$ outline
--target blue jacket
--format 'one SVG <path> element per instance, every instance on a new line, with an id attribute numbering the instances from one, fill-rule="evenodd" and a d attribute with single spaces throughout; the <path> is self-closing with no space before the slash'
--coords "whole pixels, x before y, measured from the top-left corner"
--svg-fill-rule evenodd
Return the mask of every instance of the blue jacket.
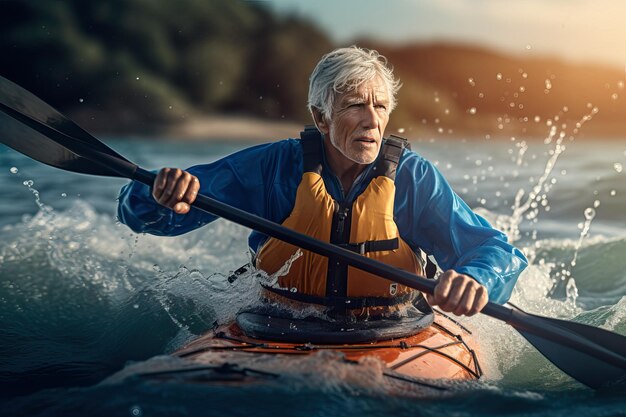
<path id="1" fill-rule="evenodd" d="M 490 301 L 503 303 L 508 300 L 518 277 L 527 264 L 527 260 L 519 250 L 508 243 L 503 233 L 491 227 L 487 221 L 473 212 L 454 192 L 434 165 L 414 152 L 405 150 L 397 167 L 394 216 L 402 238 L 415 250 L 419 248 L 432 255 L 443 270 L 452 269 L 471 276 L 488 289 Z M 296 191 L 303 174 L 302 148 L 299 140 L 290 139 L 256 146 L 235 153 L 213 163 L 191 167 L 188 171 L 200 179 L 200 193 L 278 223 L 282 223 L 292 211 L 295 201 Z M 179 235 L 195 229 L 215 220 L 215 216 L 194 208 L 186 215 L 179 215 L 160 205 L 152 198 L 149 187 L 138 182 L 131 182 L 120 191 L 118 213 L 119 219 L 134 231 L 166 236 Z M 367 187 L 364 179 L 372 163 L 355 182 L 351 190 L 343 190 L 340 182 L 332 173 L 327 163 L 323 160 L 323 177 L 328 191 L 337 202 L 352 201 Z M 266 235 L 253 231 L 249 237 L 249 247 L 256 252 L 267 239 Z"/>

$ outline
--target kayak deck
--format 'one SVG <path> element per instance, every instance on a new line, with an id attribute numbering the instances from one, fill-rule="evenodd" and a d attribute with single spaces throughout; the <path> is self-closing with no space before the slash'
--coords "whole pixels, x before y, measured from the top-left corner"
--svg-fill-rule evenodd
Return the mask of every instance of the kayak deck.
<path id="1" fill-rule="evenodd" d="M 248 337 L 236 323 L 220 327 L 200 337 L 174 353 L 173 355 L 219 373 L 244 374 L 248 376 L 269 376 L 275 369 L 280 376 L 280 370 L 276 369 L 276 363 L 284 363 L 286 368 L 299 366 L 295 360 L 304 356 L 326 351 L 339 353 L 345 362 L 360 363 L 367 360 L 376 359 L 383 364 L 383 373 L 387 376 L 410 380 L 436 379 L 457 380 L 474 380 L 480 378 L 482 372 L 475 352 L 468 343 L 471 343 L 469 331 L 448 317 L 438 313 L 433 324 L 414 335 L 402 338 L 372 342 L 352 344 L 323 344 L 279 342 Z M 271 357 L 274 366 L 264 370 L 261 365 Z"/>

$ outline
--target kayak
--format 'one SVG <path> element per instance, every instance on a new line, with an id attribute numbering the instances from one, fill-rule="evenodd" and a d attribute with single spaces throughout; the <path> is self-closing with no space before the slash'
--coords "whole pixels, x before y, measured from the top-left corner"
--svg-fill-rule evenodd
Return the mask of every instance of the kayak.
<path id="1" fill-rule="evenodd" d="M 404 393 L 407 386 L 445 390 L 445 384 L 451 380 L 478 380 L 482 374 L 477 353 L 469 330 L 441 312 L 434 312 L 429 306 L 423 316 L 404 321 L 408 326 L 390 326 L 378 319 L 363 323 L 329 322 L 316 319 L 283 318 L 256 312 L 239 313 L 235 322 L 217 327 L 173 353 L 173 357 L 181 359 L 179 366 L 142 373 L 143 377 L 165 381 L 174 379 L 193 383 L 243 386 L 278 380 L 286 375 L 317 373 L 320 366 L 336 360 L 337 365 L 357 365 L 378 366 L 382 379 L 395 385 L 402 384 Z M 304 361 L 316 356 L 322 359 L 313 365 Z M 404 336 L 410 326 L 414 330 Z"/>

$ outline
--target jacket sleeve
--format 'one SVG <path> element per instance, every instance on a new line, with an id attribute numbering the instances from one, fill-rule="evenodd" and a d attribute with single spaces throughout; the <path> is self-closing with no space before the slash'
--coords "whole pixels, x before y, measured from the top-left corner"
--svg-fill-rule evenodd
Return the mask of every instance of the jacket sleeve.
<path id="1" fill-rule="evenodd" d="M 420 248 L 432 255 L 443 270 L 451 269 L 472 277 L 487 288 L 490 301 L 502 304 L 508 300 L 519 275 L 527 265 L 527 260 L 521 251 L 509 244 L 505 234 L 495 229 L 482 217 L 474 213 L 454 191 L 433 164 L 412 152 L 402 166 L 397 179 L 396 210 L 401 232 L 405 231 L 407 242 Z"/>
<path id="2" fill-rule="evenodd" d="M 230 155 L 213 163 L 191 167 L 187 171 L 199 178 L 200 184 L 200 193 L 225 203 L 262 217 L 267 216 L 267 185 L 275 174 L 268 175 L 276 159 L 282 145 L 278 142 L 273 144 L 258 145 Z M 151 188 L 134 180 L 122 188 L 118 201 L 118 219 L 134 231 L 163 236 L 176 236 L 193 230 L 215 220 L 215 216 L 193 207 L 188 214 L 179 215 L 169 209 L 158 204 L 151 195 Z"/>

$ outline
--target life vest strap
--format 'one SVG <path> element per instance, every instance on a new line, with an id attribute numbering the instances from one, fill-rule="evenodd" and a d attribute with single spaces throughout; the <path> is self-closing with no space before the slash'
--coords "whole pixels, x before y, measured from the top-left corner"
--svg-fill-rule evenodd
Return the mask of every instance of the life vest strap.
<path id="1" fill-rule="evenodd" d="M 391 297 L 370 297 L 324 296 L 315 296 L 283 289 L 262 285 L 263 288 L 271 292 L 292 300 L 307 303 L 311 303 L 331 307 L 337 307 L 345 309 L 354 309 L 370 307 L 388 306 L 392 306 L 406 303 L 412 300 L 414 293 L 410 293 L 399 296 Z"/>
<path id="2" fill-rule="evenodd" d="M 395 181 L 397 166 L 398 164 L 404 149 L 410 147 L 407 139 L 394 135 L 390 135 L 390 137 L 385 139 L 384 145 L 381 150 L 381 153 L 374 168 L 373 176 L 383 175 Z"/>
<path id="3" fill-rule="evenodd" d="M 303 153 L 303 164 L 304 172 L 313 172 L 321 174 L 322 170 L 322 157 L 321 134 L 315 125 L 306 125 L 304 130 L 300 134 Z"/>
<path id="4" fill-rule="evenodd" d="M 375 252 L 395 250 L 399 248 L 399 240 L 396 236 L 396 238 L 384 240 L 367 241 L 359 243 L 338 244 L 337 246 L 339 246 L 360 254 L 363 255 L 366 253 Z"/>

